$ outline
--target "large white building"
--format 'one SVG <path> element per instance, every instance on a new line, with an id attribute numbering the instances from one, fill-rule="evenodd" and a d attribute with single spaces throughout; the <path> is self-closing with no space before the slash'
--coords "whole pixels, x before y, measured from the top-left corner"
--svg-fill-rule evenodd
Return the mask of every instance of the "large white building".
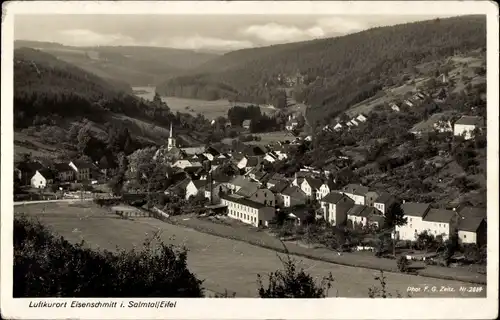
<path id="1" fill-rule="evenodd" d="M 483 125 L 483 121 L 482 117 L 474 116 L 463 116 L 455 122 L 454 127 L 454 136 L 463 136 L 466 140 L 473 139 L 473 133 L 475 129 L 481 129 Z"/>
<path id="2" fill-rule="evenodd" d="M 261 203 L 253 201 L 237 195 L 223 195 L 220 197 L 221 203 L 227 206 L 228 217 L 238 220 L 256 227 L 263 226 L 268 226 L 270 222 L 274 219 L 275 213 L 275 208 L 267 206 Z"/>

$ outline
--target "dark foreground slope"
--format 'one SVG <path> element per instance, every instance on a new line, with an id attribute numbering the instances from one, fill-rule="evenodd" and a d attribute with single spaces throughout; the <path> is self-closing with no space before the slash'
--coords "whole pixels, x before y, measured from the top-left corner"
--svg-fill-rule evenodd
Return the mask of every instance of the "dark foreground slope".
<path id="1" fill-rule="evenodd" d="M 157 87 L 157 91 L 161 94 L 195 98 L 225 98 L 256 102 L 270 102 L 273 97 L 272 91 L 284 84 L 277 78 L 293 77 L 299 72 L 304 78 L 305 84 L 295 90 L 298 101 L 304 101 L 311 106 L 308 115 L 310 122 L 325 119 L 326 114 L 333 116 L 352 105 L 369 97 L 382 88 L 387 80 L 396 75 L 402 75 L 419 63 L 436 60 L 452 54 L 456 51 L 466 51 L 485 46 L 486 20 L 484 16 L 464 16 L 377 28 L 345 36 L 262 48 L 240 50 L 229 53 L 210 61 L 198 69 L 199 73 L 171 79 Z"/>

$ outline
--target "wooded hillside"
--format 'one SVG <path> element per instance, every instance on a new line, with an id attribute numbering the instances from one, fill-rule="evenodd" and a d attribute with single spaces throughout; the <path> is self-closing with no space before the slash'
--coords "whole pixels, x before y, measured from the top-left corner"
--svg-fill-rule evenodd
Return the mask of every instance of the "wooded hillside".
<path id="1" fill-rule="evenodd" d="M 357 33 L 335 38 L 316 40 L 298 43 L 235 51 L 213 60 L 199 68 L 199 74 L 174 78 L 157 87 L 157 91 L 161 94 L 204 99 L 208 97 L 232 99 L 257 103 L 272 102 L 273 98 L 270 93 L 273 89 L 284 86 L 283 78 L 294 77 L 298 73 L 303 76 L 304 84 L 296 89 L 296 99 L 305 102 L 311 106 L 307 115 L 309 122 L 325 121 L 354 104 L 372 96 L 383 87 L 388 79 L 411 71 L 417 64 L 451 55 L 455 52 L 485 47 L 486 18 L 482 16 L 464 16 L 452 18 L 433 20 L 387 27 L 380 27 Z"/>

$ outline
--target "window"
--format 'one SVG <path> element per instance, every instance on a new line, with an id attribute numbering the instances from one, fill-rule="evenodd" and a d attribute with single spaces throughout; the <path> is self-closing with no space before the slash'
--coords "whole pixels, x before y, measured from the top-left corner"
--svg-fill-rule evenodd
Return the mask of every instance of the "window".
<path id="1" fill-rule="evenodd" d="M 466 235 L 464 233 L 464 239 L 466 239 Z"/>

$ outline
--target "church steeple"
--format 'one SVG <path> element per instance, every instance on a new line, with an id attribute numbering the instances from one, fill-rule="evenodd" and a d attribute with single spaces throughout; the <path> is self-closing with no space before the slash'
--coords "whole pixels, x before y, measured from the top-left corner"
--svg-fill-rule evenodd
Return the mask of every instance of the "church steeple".
<path id="1" fill-rule="evenodd" d="M 170 124 L 170 134 L 168 140 L 167 151 L 169 151 L 174 147 L 175 147 L 176 142 L 174 137 L 173 136 L 173 132 L 172 121 Z"/>

